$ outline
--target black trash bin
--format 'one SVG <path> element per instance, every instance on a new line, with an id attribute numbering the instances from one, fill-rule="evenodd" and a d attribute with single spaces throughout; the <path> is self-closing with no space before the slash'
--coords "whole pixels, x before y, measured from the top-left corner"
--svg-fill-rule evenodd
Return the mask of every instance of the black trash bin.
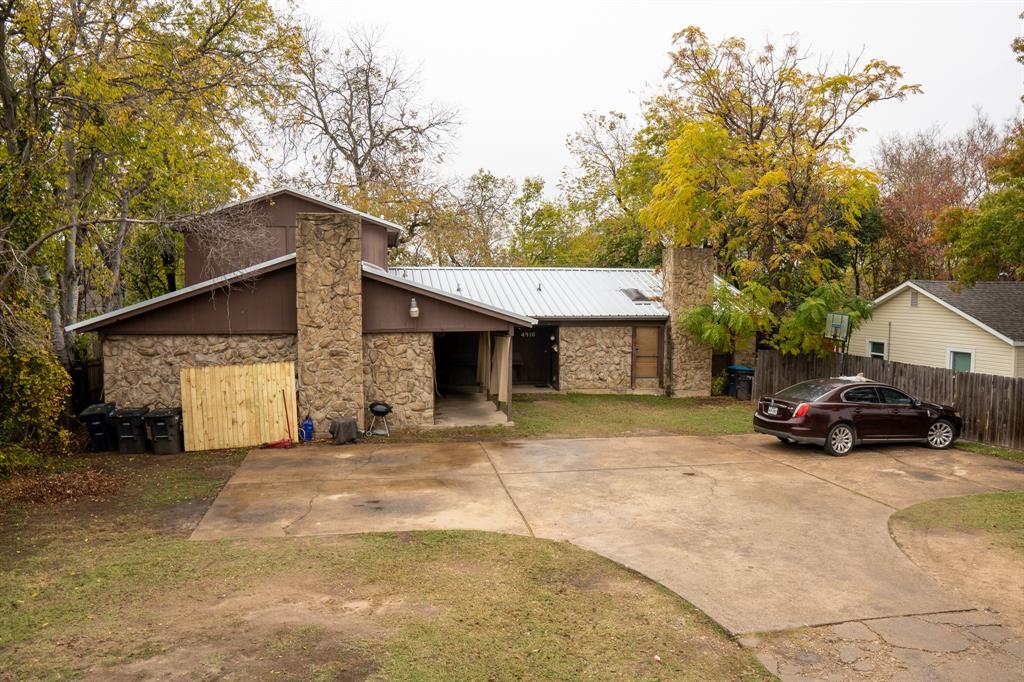
<path id="1" fill-rule="evenodd" d="M 735 397 L 739 400 L 750 401 L 752 396 L 752 388 L 753 376 L 751 375 L 741 374 L 736 376 L 736 392 Z"/>
<path id="2" fill-rule="evenodd" d="M 80 413 L 79 418 L 87 428 L 90 438 L 90 444 L 92 452 L 107 452 L 115 449 L 114 431 L 111 422 L 111 415 L 116 409 L 116 403 L 101 403 L 91 405 Z"/>
<path id="3" fill-rule="evenodd" d="M 146 452 L 146 435 L 144 417 L 148 412 L 148 408 L 122 408 L 115 411 L 112 416 L 118 442 L 118 450 L 123 454 L 141 454 Z"/>
<path id="4" fill-rule="evenodd" d="M 754 369 L 743 365 L 729 365 L 726 369 L 727 377 L 726 394 L 732 397 L 738 397 L 737 392 L 739 388 L 739 379 L 744 376 L 752 380 Z"/>
<path id="5" fill-rule="evenodd" d="M 182 408 L 178 407 L 153 410 L 145 415 L 146 428 L 153 452 L 157 454 L 171 454 L 183 452 Z"/>

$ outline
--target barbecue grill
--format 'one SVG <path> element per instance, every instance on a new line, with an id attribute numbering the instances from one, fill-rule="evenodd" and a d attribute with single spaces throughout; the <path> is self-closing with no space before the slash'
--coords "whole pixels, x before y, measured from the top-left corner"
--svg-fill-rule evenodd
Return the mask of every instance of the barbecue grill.
<path id="1" fill-rule="evenodd" d="M 372 418 L 364 435 L 379 435 L 390 436 L 390 432 L 386 417 L 392 412 L 392 408 L 388 403 L 381 401 L 373 401 L 368 405 L 367 409 Z M 383 430 L 375 430 L 378 419 L 383 425 Z"/>

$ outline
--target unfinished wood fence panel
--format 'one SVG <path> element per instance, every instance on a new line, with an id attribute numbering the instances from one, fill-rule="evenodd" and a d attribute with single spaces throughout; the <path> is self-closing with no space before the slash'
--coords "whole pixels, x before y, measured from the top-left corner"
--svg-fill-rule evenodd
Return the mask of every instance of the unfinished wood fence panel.
<path id="1" fill-rule="evenodd" d="M 296 436 L 297 416 L 295 370 L 294 362 L 271 363 L 183 368 L 180 373 L 185 450 L 190 451 L 254 446 Z"/>
<path id="2" fill-rule="evenodd" d="M 969 372 L 955 372 L 947 369 L 900 363 L 862 356 L 847 356 L 845 373 L 852 376 L 861 373 L 868 378 L 893 385 L 924 401 L 954 405 L 964 418 L 962 438 L 995 445 L 1024 449 L 1024 378 L 1018 378 Z M 839 375 L 840 355 L 831 354 L 824 357 L 780 355 L 777 351 L 759 350 L 752 397 L 756 400 L 765 395 L 770 395 L 788 386 L 805 380 Z"/>

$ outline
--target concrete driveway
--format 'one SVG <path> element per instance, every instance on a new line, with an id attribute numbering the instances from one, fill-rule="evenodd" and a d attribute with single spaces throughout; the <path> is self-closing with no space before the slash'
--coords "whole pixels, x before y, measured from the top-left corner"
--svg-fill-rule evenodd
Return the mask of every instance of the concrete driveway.
<path id="1" fill-rule="evenodd" d="M 313 446 L 289 451 L 253 450 L 193 533 L 193 538 L 262 537 L 424 529 L 470 529 L 523 534 L 568 541 L 611 558 L 658 581 L 696 605 L 734 634 L 875 618 L 956 611 L 973 607 L 948 593 L 910 562 L 889 536 L 887 519 L 894 510 L 931 498 L 1024 488 L 1024 466 L 955 450 L 938 452 L 916 447 L 861 448 L 844 458 L 830 458 L 817 449 L 785 446 L 766 436 L 661 437 L 399 445 Z"/>

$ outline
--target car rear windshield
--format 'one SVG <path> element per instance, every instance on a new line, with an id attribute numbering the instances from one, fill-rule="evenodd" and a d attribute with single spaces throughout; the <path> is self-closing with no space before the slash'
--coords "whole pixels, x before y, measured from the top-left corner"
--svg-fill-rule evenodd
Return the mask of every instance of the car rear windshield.
<path id="1" fill-rule="evenodd" d="M 776 394 L 776 397 L 786 400 L 805 402 L 814 401 L 827 393 L 836 386 L 831 382 L 817 381 L 812 380 L 799 383 L 784 389 Z"/>

